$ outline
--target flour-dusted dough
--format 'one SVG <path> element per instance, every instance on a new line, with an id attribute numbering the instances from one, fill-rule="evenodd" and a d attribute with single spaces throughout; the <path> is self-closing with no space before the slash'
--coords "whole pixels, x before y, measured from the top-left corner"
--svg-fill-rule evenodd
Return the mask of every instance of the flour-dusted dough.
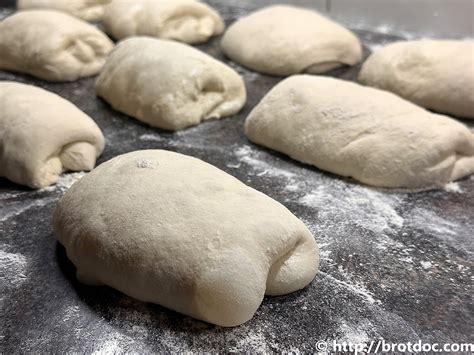
<path id="1" fill-rule="evenodd" d="M 357 37 L 350 31 L 313 11 L 295 7 L 278 5 L 265 8 L 249 15 L 231 25 L 225 33 L 221 43 L 221 47 L 225 54 L 233 60 L 253 70 L 272 75 L 285 76 L 300 73 L 322 73 L 346 65 L 353 65 L 359 62 L 362 57 L 361 45 Z"/>
<path id="2" fill-rule="evenodd" d="M 359 76 L 359 81 L 367 85 L 394 92 L 398 95 L 415 103 L 433 110 L 466 118 L 474 118 L 474 41 L 427 40 L 399 42 L 388 45 L 372 54 L 364 64 Z"/>
<path id="3" fill-rule="evenodd" d="M 224 26 L 223 21 L 218 13 L 207 5 L 199 1 L 193 0 L 121 0 L 114 0 L 106 9 L 103 21 L 106 31 L 118 39 L 122 39 L 126 37 L 141 35 L 175 40 L 188 43 L 199 43 L 207 41 L 212 36 L 222 33 Z"/>
<path id="4" fill-rule="evenodd" d="M 0 69 L 26 73 L 49 81 L 73 81 L 79 78 L 97 74 L 101 70 L 107 55 L 113 48 L 113 44 L 107 36 L 93 26 L 81 20 L 61 12 L 46 10 L 31 10 L 18 12 L 0 22 Z"/>
<path id="5" fill-rule="evenodd" d="M 101 19 L 104 13 L 104 5 L 105 5 L 112 0 L 17 0 L 17 6 L 19 10 L 38 9 L 49 9 L 61 11 L 68 13 L 76 17 L 89 21 L 96 21 Z"/>
<path id="6" fill-rule="evenodd" d="M 286 79 L 271 90 L 251 112 L 245 123 L 245 131 L 251 141 L 284 153 L 297 160 L 343 176 L 349 176 L 366 184 L 385 187 L 429 188 L 445 184 L 474 172 L 474 135 L 462 124 L 448 117 L 431 113 L 388 92 L 333 78 L 300 75 Z"/>
<path id="7" fill-rule="evenodd" d="M 204 120 L 229 116 L 239 111 L 245 103 L 246 93 L 243 80 L 233 69 L 204 53 L 187 45 L 176 42 L 144 37 L 134 37 L 121 42 L 110 56 L 97 81 L 96 92 L 116 109 L 151 125 L 170 130 L 176 130 L 198 124 Z"/>
<path id="8" fill-rule="evenodd" d="M 101 165 L 72 186 L 57 205 L 54 215 L 54 230 L 58 239 L 66 248 L 68 257 L 76 266 L 78 280 L 93 285 L 106 284 L 142 301 L 153 302 L 199 319 L 223 326 L 235 326 L 250 320 L 265 295 L 282 295 L 304 288 L 315 277 L 320 259 L 314 238 L 304 224 L 281 204 L 213 166 L 195 158 L 163 150 L 144 150 L 121 155 Z"/>
<path id="9" fill-rule="evenodd" d="M 104 139 L 100 130 L 93 120 L 68 101 L 55 94 L 34 86 L 12 82 L 4 81 L 0 83 L 0 176 L 5 177 L 14 182 L 36 188 L 40 188 L 55 183 L 59 175 L 65 170 L 79 171 L 92 169 L 95 165 L 96 157 L 100 155 L 104 147 Z"/>

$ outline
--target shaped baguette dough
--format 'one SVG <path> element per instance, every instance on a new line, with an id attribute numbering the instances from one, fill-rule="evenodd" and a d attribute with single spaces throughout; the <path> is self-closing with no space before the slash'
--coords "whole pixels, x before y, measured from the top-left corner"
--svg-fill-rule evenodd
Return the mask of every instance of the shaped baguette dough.
<path id="1" fill-rule="evenodd" d="M 26 73 L 45 80 L 56 81 L 73 81 L 79 78 L 97 74 L 101 70 L 107 55 L 113 48 L 113 44 L 107 36 L 93 26 L 85 22 L 61 12 L 45 10 L 20 11 L 0 22 L 0 69 Z"/>
<path id="2" fill-rule="evenodd" d="M 445 184 L 474 172 L 474 135 L 462 124 L 445 116 L 433 114 L 390 93 L 341 80 L 316 76 L 298 75 L 284 80 L 272 89 L 252 111 L 245 122 L 245 132 L 251 141 L 284 153 L 295 159 L 333 173 L 350 177 L 369 185 L 388 187 L 429 188 Z"/>
<path id="3" fill-rule="evenodd" d="M 393 92 L 400 96 L 417 104 L 433 110 L 466 118 L 474 118 L 474 41 L 423 40 L 398 42 L 388 45 L 372 54 L 364 64 L 359 75 L 359 81 L 364 84 Z"/>
<path id="4" fill-rule="evenodd" d="M 234 70 L 206 54 L 187 45 L 171 41 L 142 37 L 135 37 L 121 42 L 110 56 L 97 81 L 97 94 L 111 104 L 113 108 L 154 126 L 170 130 L 176 130 L 197 124 L 204 120 L 229 116 L 239 111 L 245 103 L 246 93 L 243 80 Z"/>
<path id="5" fill-rule="evenodd" d="M 80 18 L 87 21 L 97 21 L 101 19 L 104 13 L 104 6 L 112 0 L 17 0 L 17 6 L 19 10 L 42 9 L 48 9 L 60 11 L 68 13 L 73 16 Z"/>
<path id="6" fill-rule="evenodd" d="M 58 203 L 54 215 L 54 230 L 58 239 L 66 248 L 68 257 L 76 266 L 78 279 L 82 282 L 94 285 L 106 284 L 128 295 L 143 301 L 156 303 L 193 317 L 222 326 L 235 326 L 250 320 L 262 301 L 264 295 L 282 295 L 305 287 L 315 277 L 320 259 L 315 240 L 304 224 L 281 204 L 213 166 L 195 158 L 163 150 L 143 150 L 121 155 L 101 165 L 72 186 Z"/>
<path id="7" fill-rule="evenodd" d="M 100 130 L 93 120 L 68 101 L 55 94 L 34 86 L 12 82 L 4 81 L 0 84 L 0 175 L 16 183 L 26 185 L 32 188 L 40 188 L 55 183 L 59 175 L 65 170 L 81 171 L 90 170 L 94 167 L 96 159 L 102 152 L 104 147 L 104 138 Z"/>
<path id="8" fill-rule="evenodd" d="M 107 6 L 103 22 L 106 31 L 118 39 L 134 36 L 148 36 L 174 40 L 187 43 L 199 43 L 207 41 L 212 36 L 222 33 L 225 25 L 219 14 L 207 5 L 195 0 L 123 0 L 115 0 Z"/>
<path id="9" fill-rule="evenodd" d="M 253 13 L 231 25 L 225 33 L 221 43 L 221 47 L 224 53 L 234 61 L 258 72 L 280 76 L 286 76 L 299 73 L 322 73 L 346 65 L 354 65 L 362 59 L 362 50 L 358 38 L 351 32 L 343 27 L 313 11 L 290 6 L 277 5 L 268 7 Z"/>

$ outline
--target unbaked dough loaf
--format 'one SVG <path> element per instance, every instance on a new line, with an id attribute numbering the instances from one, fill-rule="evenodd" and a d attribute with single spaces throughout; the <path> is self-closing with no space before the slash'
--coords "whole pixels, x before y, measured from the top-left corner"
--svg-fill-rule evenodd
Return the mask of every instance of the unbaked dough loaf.
<path id="1" fill-rule="evenodd" d="M 245 131 L 251 141 L 284 153 L 295 159 L 333 173 L 351 177 L 366 184 L 385 187 L 429 188 L 445 184 L 474 172 L 474 135 L 462 124 L 448 117 L 431 113 L 391 93 L 332 78 L 302 75 L 286 79 L 271 90 L 251 112 L 245 123 Z"/>
<path id="2" fill-rule="evenodd" d="M 0 176 L 5 177 L 16 183 L 26 185 L 32 188 L 40 188 L 55 183 L 59 175 L 65 170 L 79 171 L 92 169 L 95 165 L 96 157 L 100 155 L 104 147 L 104 139 L 100 130 L 93 120 L 68 101 L 55 94 L 34 86 L 12 82 L 4 81 L 0 83 Z"/>
<path id="3" fill-rule="evenodd" d="M 361 45 L 357 37 L 350 31 L 314 11 L 290 6 L 277 5 L 265 8 L 239 20 L 228 28 L 222 40 L 221 47 L 225 54 L 236 62 L 256 71 L 277 76 L 285 76 L 300 73 L 322 73 L 346 65 L 353 65 L 359 62 L 362 57 Z"/>
<path id="4" fill-rule="evenodd" d="M 0 69 L 26 73 L 49 81 L 73 81 L 79 78 L 97 74 L 101 70 L 107 55 L 113 48 L 113 44 L 107 36 L 90 24 L 61 12 L 45 10 L 31 10 L 18 12 L 0 22 Z"/>
<path id="5" fill-rule="evenodd" d="M 49 9 L 61 11 L 68 13 L 76 17 L 89 21 L 96 21 L 101 19 L 104 13 L 104 5 L 105 5 L 112 0 L 17 0 L 17 6 L 19 10 L 32 9 Z"/>
<path id="6" fill-rule="evenodd" d="M 101 165 L 72 186 L 58 203 L 54 215 L 54 230 L 58 239 L 66 248 L 68 257 L 76 266 L 78 279 L 82 282 L 94 285 L 106 284 L 142 301 L 156 303 L 193 317 L 222 326 L 235 326 L 250 320 L 265 295 L 282 295 L 301 289 L 313 279 L 317 271 L 319 256 L 315 240 L 305 225 L 281 204 L 213 166 L 195 158 L 163 150 L 144 150 L 121 155 Z"/>
<path id="7" fill-rule="evenodd" d="M 223 21 L 218 13 L 207 5 L 199 1 L 193 0 L 121 0 L 114 0 L 106 9 L 103 21 L 104 26 L 107 32 L 117 39 L 122 39 L 126 37 L 141 35 L 175 40 L 188 43 L 199 43 L 207 41 L 212 36 L 222 33 L 224 26 Z"/>
<path id="8" fill-rule="evenodd" d="M 433 110 L 466 118 L 474 118 L 474 41 L 427 40 L 397 42 L 389 45 L 372 54 L 364 64 L 359 75 L 359 81 L 364 84 L 393 92 L 402 97 L 422 106 Z"/>
<path id="9" fill-rule="evenodd" d="M 245 103 L 246 93 L 243 80 L 233 69 L 204 53 L 187 45 L 172 41 L 143 37 L 134 37 L 121 42 L 109 57 L 106 64 L 97 81 L 96 92 L 116 109 L 151 125 L 170 130 L 176 130 L 197 124 L 204 120 L 229 116 L 239 111 Z"/>

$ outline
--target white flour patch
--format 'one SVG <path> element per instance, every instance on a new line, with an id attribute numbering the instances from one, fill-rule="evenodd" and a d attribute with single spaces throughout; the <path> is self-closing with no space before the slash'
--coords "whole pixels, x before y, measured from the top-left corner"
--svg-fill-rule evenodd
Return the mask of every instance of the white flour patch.
<path id="1" fill-rule="evenodd" d="M 144 158 L 140 159 L 139 158 L 136 162 L 136 166 L 139 168 L 143 168 L 154 169 L 154 164 L 151 160 Z"/>
<path id="2" fill-rule="evenodd" d="M 338 344 L 340 344 L 344 342 L 348 344 L 361 344 L 368 343 L 370 340 L 368 335 L 365 329 L 367 325 L 363 324 L 350 325 L 345 322 L 342 322 L 337 332 L 342 334 L 335 339 Z"/>
<path id="3" fill-rule="evenodd" d="M 165 140 L 161 137 L 155 134 L 144 134 L 139 137 L 140 140 L 147 141 L 160 142 Z"/>
<path id="4" fill-rule="evenodd" d="M 123 354 L 127 352 L 127 348 L 132 345 L 135 341 L 130 337 L 124 335 L 118 332 L 110 332 L 105 339 L 98 340 L 94 350 L 92 354 L 96 355 L 111 354 L 109 355 L 116 354 Z"/>
<path id="5" fill-rule="evenodd" d="M 11 8 L 3 8 L 1 9 L 0 10 L 0 20 L 2 20 L 7 17 L 11 15 L 12 15 L 15 10 Z"/>
<path id="6" fill-rule="evenodd" d="M 248 81 L 252 82 L 260 79 L 260 74 L 256 72 L 251 71 L 231 61 L 230 60 L 227 64 L 240 74 L 242 76 L 243 76 L 246 81 Z"/>
<path id="7" fill-rule="evenodd" d="M 330 256 L 332 252 L 328 247 L 329 245 L 330 247 L 330 243 L 320 242 L 318 242 L 319 251 L 319 255 L 321 260 L 332 261 L 332 257 L 331 259 Z"/>
<path id="8" fill-rule="evenodd" d="M 29 191 L 5 191 L 0 193 L 0 201 L 12 199 L 16 198 L 29 193 Z"/>
<path id="9" fill-rule="evenodd" d="M 421 229 L 438 236 L 445 237 L 449 238 L 458 234 L 458 231 L 463 228 L 453 221 L 449 221 L 438 215 L 434 211 L 427 210 L 420 208 L 414 208 L 411 212 L 409 218 L 409 223 L 413 226 L 417 228 Z"/>
<path id="10" fill-rule="evenodd" d="M 68 173 L 60 175 L 56 183 L 56 184 L 47 187 L 40 190 L 38 191 L 57 191 L 64 192 L 68 190 L 74 183 L 82 178 L 86 175 L 87 175 L 87 172 L 71 172 L 73 173 Z"/>
<path id="11" fill-rule="evenodd" d="M 444 190 L 448 192 L 459 193 L 463 193 L 463 191 L 460 186 L 459 183 L 454 182 L 450 182 L 452 183 L 449 183 L 444 186 Z"/>
<path id="12" fill-rule="evenodd" d="M 432 268 L 433 264 L 429 261 L 420 261 L 420 266 L 421 264 L 422 268 L 426 270 Z"/>
<path id="13" fill-rule="evenodd" d="M 385 44 L 375 43 L 363 43 L 372 51 L 370 52 L 374 52 L 381 48 L 382 48 L 386 45 Z"/>
<path id="14" fill-rule="evenodd" d="M 230 341 L 235 342 L 234 346 L 227 348 L 228 352 L 247 352 L 251 351 L 253 353 L 270 353 L 269 343 L 262 331 L 258 328 L 254 329 L 244 324 L 238 327 L 234 328 L 232 332 L 226 334 L 226 341 Z"/>
<path id="15" fill-rule="evenodd" d="M 342 18 L 338 20 L 344 23 L 353 30 L 361 30 L 379 33 L 389 35 L 394 35 L 402 38 L 406 40 L 410 40 L 422 37 L 424 37 L 411 31 L 402 30 L 399 27 L 387 24 L 384 24 L 376 26 L 368 24 L 364 20 L 356 21 L 346 18 Z"/>
<path id="16" fill-rule="evenodd" d="M 296 174 L 276 167 L 270 164 L 259 158 L 260 152 L 253 150 L 248 144 L 238 148 L 233 152 L 239 161 L 248 165 L 252 167 L 256 175 L 260 176 L 267 175 L 277 177 L 283 177 L 292 181 L 296 176 Z"/>
<path id="17" fill-rule="evenodd" d="M 12 289 L 16 288 L 22 284 L 27 278 L 26 274 L 27 264 L 27 259 L 22 254 L 18 253 L 10 253 L 0 249 L 0 288 L 3 292 Z"/>
<path id="18" fill-rule="evenodd" d="M 319 271 L 319 274 L 324 276 L 330 280 L 332 284 L 344 289 L 349 292 L 358 296 L 367 303 L 372 304 L 381 303 L 380 301 L 376 300 L 370 292 L 360 285 L 349 284 L 349 283 L 338 279 L 322 271 Z"/>
<path id="19" fill-rule="evenodd" d="M 54 198 L 44 198 L 40 199 L 27 202 L 19 201 L 15 201 L 10 203 L 4 204 L 5 206 L 0 207 L 0 222 L 5 221 L 9 219 L 19 215 L 27 211 L 32 208 L 37 207 L 41 207 L 45 206 L 54 201 Z"/>
<path id="20" fill-rule="evenodd" d="M 339 181 L 335 181 L 330 186 L 322 185 L 299 199 L 299 203 L 305 206 L 318 210 L 318 220 L 324 223 L 339 224 L 354 224 L 377 233 L 387 232 L 403 226 L 404 222 L 403 218 L 397 213 L 395 209 L 402 201 L 401 196 L 386 194 L 366 187 L 355 185 L 349 186 Z"/>
<path id="21" fill-rule="evenodd" d="M 80 313 L 80 309 L 78 305 L 73 305 L 67 307 L 64 313 L 65 313 L 63 319 L 61 319 L 65 322 L 78 317 Z"/>

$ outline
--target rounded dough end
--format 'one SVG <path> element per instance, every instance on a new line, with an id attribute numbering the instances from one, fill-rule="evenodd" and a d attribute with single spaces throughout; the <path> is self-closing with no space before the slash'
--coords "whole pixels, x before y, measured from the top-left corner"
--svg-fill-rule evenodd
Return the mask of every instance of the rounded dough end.
<path id="1" fill-rule="evenodd" d="M 32 183 L 28 185 L 33 188 L 43 188 L 53 184 L 58 180 L 59 176 L 63 171 L 62 165 L 60 159 L 56 157 L 51 158 L 42 165 L 34 175 L 31 179 Z"/>
<path id="2" fill-rule="evenodd" d="M 203 273 L 199 278 L 197 282 L 196 299 L 196 305 L 201 318 L 207 321 L 221 326 L 228 327 L 236 326 L 244 323 L 251 319 L 260 305 L 264 297 L 265 291 L 265 280 L 261 277 L 265 274 L 260 269 L 257 263 L 253 264 L 249 259 L 249 255 L 240 254 L 238 250 L 231 254 L 223 255 L 219 256 L 220 268 L 213 268 L 208 272 Z M 225 261 L 229 259 L 232 260 L 230 264 Z"/>
<path id="3" fill-rule="evenodd" d="M 67 145 L 60 154 L 60 159 L 64 168 L 65 169 L 75 171 L 88 171 L 93 169 L 95 165 L 97 152 L 97 148 L 93 145 L 87 142 L 78 142 Z"/>
<path id="4" fill-rule="evenodd" d="M 265 294 L 275 296 L 287 294 L 301 289 L 307 286 L 316 275 L 319 265 L 319 250 L 313 237 L 308 230 L 294 247 L 275 262 L 274 262 L 269 271 L 266 284 L 266 289 Z"/>

